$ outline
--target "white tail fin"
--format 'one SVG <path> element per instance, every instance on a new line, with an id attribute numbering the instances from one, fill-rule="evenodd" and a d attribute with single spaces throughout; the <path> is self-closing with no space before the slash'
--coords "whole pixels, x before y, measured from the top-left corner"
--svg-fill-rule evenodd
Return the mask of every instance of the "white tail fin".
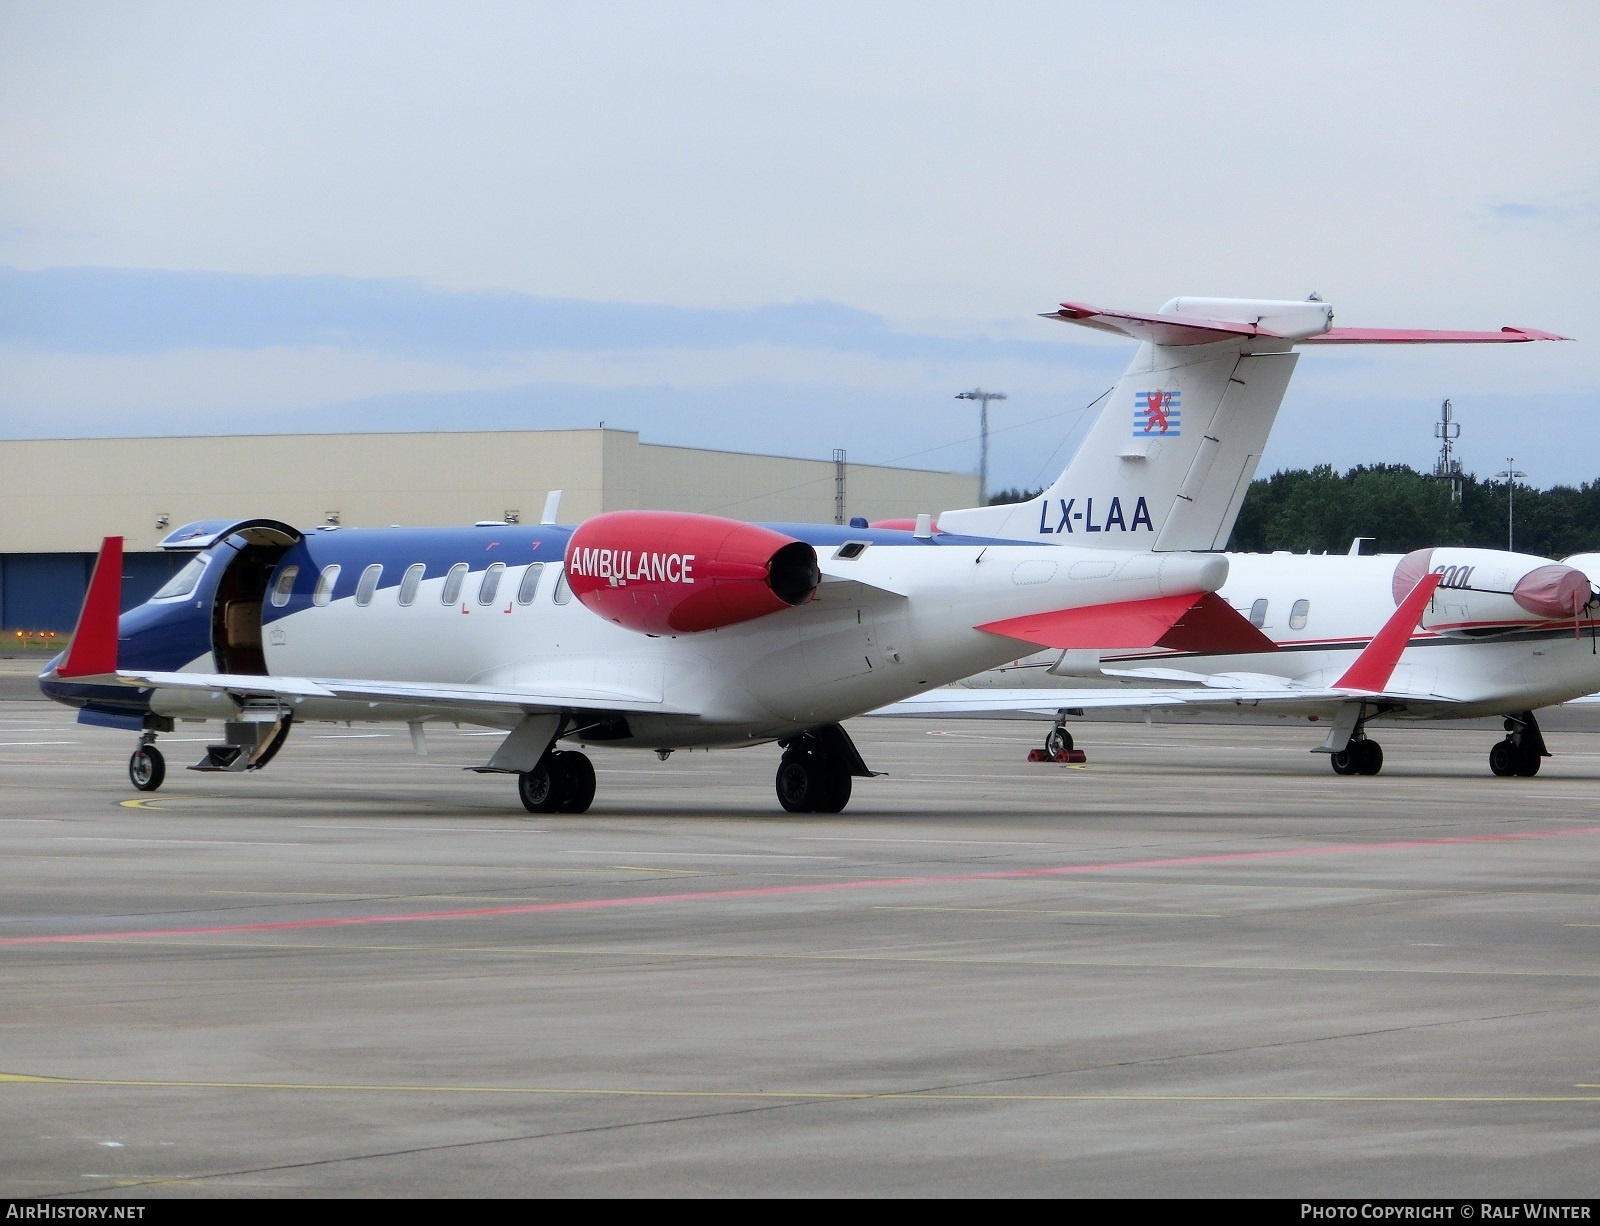
<path id="1" fill-rule="evenodd" d="M 1060 477 L 1036 499 L 1020 504 L 944 512 L 938 522 L 942 531 L 1007 539 L 1042 540 L 1121 549 L 1208 550 L 1225 548 L 1296 364 L 1295 344 L 1513 343 L 1564 338 L 1524 328 L 1485 332 L 1332 328 L 1332 309 L 1323 303 L 1176 297 L 1153 315 L 1103 310 L 1071 303 L 1046 316 L 1139 339 L 1140 347 L 1090 431 Z"/>
<path id="2" fill-rule="evenodd" d="M 1289 350 L 1295 340 L 1330 327 L 1332 311 L 1322 303 L 1173 299 L 1154 318 L 1118 315 L 1067 306 L 1056 317 L 1141 337 L 1142 342 L 1129 367 L 1111 393 L 1093 427 L 1058 479 L 1037 498 L 1022 504 L 946 512 L 938 520 L 943 531 L 1015 539 L 1050 538 L 1079 545 L 1164 550 L 1210 550 L 1225 546 L 1298 358 Z M 1264 321 L 1279 325 L 1265 333 Z"/>

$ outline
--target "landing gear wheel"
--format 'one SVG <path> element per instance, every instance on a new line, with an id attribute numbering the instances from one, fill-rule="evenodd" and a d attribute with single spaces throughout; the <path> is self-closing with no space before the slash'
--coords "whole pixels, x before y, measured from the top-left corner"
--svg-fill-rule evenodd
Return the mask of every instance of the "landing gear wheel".
<path id="1" fill-rule="evenodd" d="M 549 755 L 555 760 L 556 772 L 561 781 L 558 810 L 567 813 L 582 813 L 587 811 L 593 800 L 596 788 L 595 773 L 591 762 L 583 753 L 575 751 L 562 751 Z"/>
<path id="2" fill-rule="evenodd" d="M 1502 777 L 1510 777 L 1517 773 L 1517 749 L 1508 738 L 1493 745 L 1489 754 L 1489 763 L 1492 774 Z"/>
<path id="3" fill-rule="evenodd" d="M 1541 755 L 1536 751 L 1524 746 L 1517 748 L 1515 756 L 1515 774 L 1520 777 L 1532 777 L 1538 773 L 1541 763 Z"/>
<path id="4" fill-rule="evenodd" d="M 1357 742 L 1352 742 L 1343 750 L 1336 751 L 1330 755 L 1330 763 L 1334 772 L 1339 775 L 1351 775 L 1357 773 L 1357 765 L 1359 758 L 1356 749 Z"/>
<path id="5" fill-rule="evenodd" d="M 558 811 L 563 793 L 561 772 L 556 768 L 554 761 L 556 755 L 546 754 L 533 769 L 518 775 L 518 795 L 525 809 L 531 813 L 552 813 Z"/>
<path id="6" fill-rule="evenodd" d="M 852 793 L 852 777 L 847 766 L 830 755 L 812 752 L 785 753 L 779 765 L 775 785 L 780 805 L 788 812 L 839 813 L 846 807 Z"/>
<path id="7" fill-rule="evenodd" d="M 154 745 L 140 746 L 130 757 L 128 770 L 131 783 L 138 790 L 145 792 L 152 792 L 160 788 L 164 780 L 166 770 L 164 756 Z"/>
<path id="8" fill-rule="evenodd" d="M 1380 744 L 1371 740 L 1364 740 L 1353 744 L 1360 749 L 1355 765 L 1356 773 L 1367 776 L 1374 776 L 1380 773 L 1383 763 L 1383 754 Z"/>
<path id="9" fill-rule="evenodd" d="M 1060 753 L 1071 751 L 1074 747 L 1074 742 L 1071 733 L 1066 728 L 1054 725 L 1045 737 L 1045 749 L 1050 758 L 1055 759 Z"/>
<path id="10" fill-rule="evenodd" d="M 815 807 L 815 811 L 821 813 L 839 813 L 847 806 L 852 790 L 852 778 L 847 768 L 842 764 L 830 758 L 824 758 L 818 764 L 824 768 L 825 782 L 823 793 Z"/>
<path id="11" fill-rule="evenodd" d="M 781 806 L 789 813 L 814 812 L 821 792 L 820 780 L 814 767 L 815 759 L 803 754 L 785 754 L 778 767 L 775 782 L 776 793 Z"/>

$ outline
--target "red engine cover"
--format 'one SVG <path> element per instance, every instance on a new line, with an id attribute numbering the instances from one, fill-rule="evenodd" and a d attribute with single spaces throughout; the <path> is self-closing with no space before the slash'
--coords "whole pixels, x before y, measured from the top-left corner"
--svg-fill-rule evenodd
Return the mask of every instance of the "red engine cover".
<path id="1" fill-rule="evenodd" d="M 810 545 L 762 527 L 714 516 L 673 512 L 627 511 L 607 513 L 587 520 L 574 531 L 566 552 L 566 575 L 572 591 L 586 607 L 616 623 L 644 633 L 663 635 L 699 632 L 737 624 L 807 602 L 821 580 L 815 552 Z"/>

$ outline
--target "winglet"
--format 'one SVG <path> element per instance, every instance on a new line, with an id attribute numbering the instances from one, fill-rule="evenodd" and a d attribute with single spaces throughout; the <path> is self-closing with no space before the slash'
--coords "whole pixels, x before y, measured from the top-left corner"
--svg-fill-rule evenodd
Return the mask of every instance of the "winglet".
<path id="1" fill-rule="evenodd" d="M 1411 633 L 1418 623 L 1426 606 L 1443 577 L 1440 573 L 1428 573 L 1421 578 L 1396 611 L 1333 687 L 1381 693 L 1388 683 L 1403 651 L 1409 645 Z"/>
<path id="2" fill-rule="evenodd" d="M 117 671 L 118 638 L 123 560 L 123 537 L 106 537 L 101 547 L 66 658 L 57 671 L 58 676 L 66 678 L 113 674 Z"/>

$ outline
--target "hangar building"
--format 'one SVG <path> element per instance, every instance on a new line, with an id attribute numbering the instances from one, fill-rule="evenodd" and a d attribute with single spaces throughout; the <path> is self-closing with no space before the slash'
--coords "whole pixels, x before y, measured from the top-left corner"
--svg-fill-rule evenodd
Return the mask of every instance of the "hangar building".
<path id="1" fill-rule="evenodd" d="M 0 441 L 0 626 L 9 634 L 72 629 L 101 539 L 111 534 L 125 537 L 124 608 L 146 599 L 186 558 L 158 552 L 157 543 L 180 524 L 203 519 L 270 517 L 303 527 L 467 524 L 489 520 L 538 521 L 548 490 L 563 490 L 559 520 L 570 524 L 601 512 L 622 509 L 666 509 L 710 513 L 743 520 L 832 523 L 849 517 L 890 518 L 976 505 L 979 481 L 972 475 L 845 463 L 748 454 L 641 443 L 637 432 L 610 429 L 386 433 Z"/>

